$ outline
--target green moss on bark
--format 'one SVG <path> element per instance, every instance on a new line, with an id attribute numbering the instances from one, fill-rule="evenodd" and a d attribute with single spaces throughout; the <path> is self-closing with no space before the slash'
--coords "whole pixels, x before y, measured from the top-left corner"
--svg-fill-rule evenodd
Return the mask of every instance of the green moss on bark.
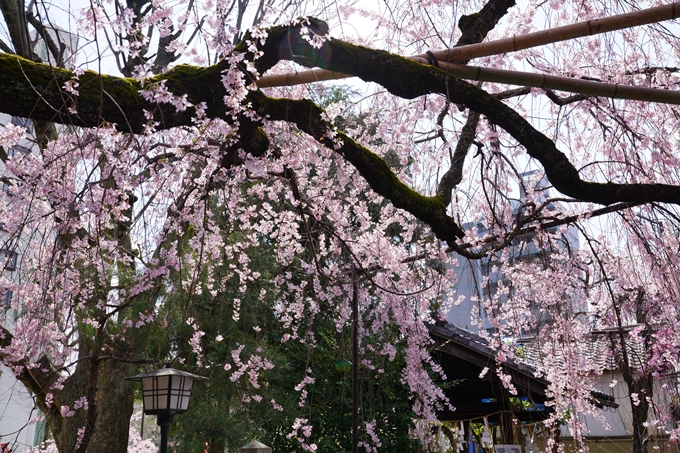
<path id="1" fill-rule="evenodd" d="M 155 120 L 161 121 L 160 128 L 168 128 L 191 124 L 192 110 L 177 112 L 173 105 L 146 102 L 141 95 L 142 86 L 134 79 L 98 74 L 88 70 L 78 78 L 78 96 L 74 96 L 62 87 L 75 76 L 72 71 L 30 61 L 14 55 L 0 54 L 0 111 L 17 116 L 38 120 L 85 127 L 96 127 L 115 123 L 119 130 L 138 133 L 142 131 L 147 121 L 144 115 L 144 110 L 155 112 Z M 224 68 L 222 64 L 204 68 L 186 65 L 181 65 L 165 74 L 154 77 L 149 81 L 156 84 L 164 79 L 169 90 L 178 95 L 186 94 L 189 101 L 194 105 L 204 101 L 209 107 L 208 116 L 221 118 L 225 116 L 223 98 L 225 91 L 221 81 L 221 72 Z M 77 113 L 70 113 L 70 107 L 75 107 Z"/>

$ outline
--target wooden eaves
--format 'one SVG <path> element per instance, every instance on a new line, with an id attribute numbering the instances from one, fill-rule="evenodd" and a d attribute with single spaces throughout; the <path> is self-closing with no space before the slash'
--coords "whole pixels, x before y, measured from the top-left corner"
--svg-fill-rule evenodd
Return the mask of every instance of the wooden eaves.
<path id="1" fill-rule="evenodd" d="M 544 378 L 536 376 L 536 369 L 529 364 L 510 360 L 501 363 L 496 360 L 497 351 L 493 350 L 483 338 L 469 331 L 448 324 L 444 326 L 428 325 L 431 336 L 435 343 L 433 358 L 440 364 L 450 380 L 454 380 L 458 383 L 445 391 L 456 411 L 443 411 L 439 413 L 440 419 L 451 421 L 468 420 L 486 417 L 491 421 L 504 422 L 503 415 L 512 414 L 512 417 L 524 422 L 535 422 L 543 420 L 549 415 L 549 409 L 546 405 L 546 390 L 549 383 Z M 501 367 L 504 374 L 512 376 L 512 383 L 518 391 L 517 397 L 524 397 L 537 406 L 533 410 L 519 411 L 509 402 L 510 396 L 497 375 L 497 367 Z M 618 404 L 610 396 L 601 392 L 591 391 L 592 403 L 600 408 L 605 407 L 617 408 Z M 489 369 L 483 378 L 479 378 L 480 372 L 485 368 Z M 495 399 L 484 403 L 482 399 Z"/>

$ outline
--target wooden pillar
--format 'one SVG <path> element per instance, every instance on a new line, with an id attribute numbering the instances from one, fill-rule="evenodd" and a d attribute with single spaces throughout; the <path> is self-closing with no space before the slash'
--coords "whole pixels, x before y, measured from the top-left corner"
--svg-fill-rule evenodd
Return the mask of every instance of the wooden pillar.
<path id="1" fill-rule="evenodd" d="M 503 444 L 515 444 L 514 439 L 513 426 L 513 414 L 509 412 L 503 412 L 500 417 L 501 429 L 501 436 Z"/>

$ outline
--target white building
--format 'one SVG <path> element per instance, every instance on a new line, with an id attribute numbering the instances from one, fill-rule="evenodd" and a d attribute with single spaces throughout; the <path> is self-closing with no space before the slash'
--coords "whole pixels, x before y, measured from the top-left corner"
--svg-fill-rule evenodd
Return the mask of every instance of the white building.
<path id="1" fill-rule="evenodd" d="M 30 392 L 16 379 L 13 371 L 5 366 L 0 364 L 0 446 L 5 443 L 10 451 L 23 452 L 40 441 L 39 412 Z M 0 259 L 4 260 L 0 265 L 5 278 L 11 281 L 18 281 L 21 259 L 20 253 L 16 247 L 16 242 L 10 242 L 0 228 Z M 6 288 L 0 288 L 0 321 L 5 328 L 11 332 L 14 330 L 14 322 L 18 313 L 10 307 L 15 298 L 14 292 Z M 33 146 L 29 140 L 24 140 L 16 146 L 5 151 L 9 157 L 18 157 L 22 154 L 30 153 Z M 0 127 L 6 124 L 11 124 L 27 127 L 30 135 L 32 126 L 30 122 L 24 119 L 0 114 Z M 7 192 L 12 189 L 7 181 L 3 180 L 0 189 Z M 0 163 L 0 176 L 5 177 L 4 163 Z M 38 435 L 36 440 L 36 430 L 38 426 Z"/>
<path id="2" fill-rule="evenodd" d="M 40 417 L 40 413 L 31 394 L 15 377 L 13 371 L 0 364 L 0 445 L 7 443 L 10 451 L 20 453 L 40 443 L 43 439 L 46 424 Z M 63 65 L 70 68 L 74 67 L 73 55 L 78 46 L 78 36 L 58 28 L 47 26 L 45 30 L 51 45 L 59 52 L 56 56 L 49 50 L 46 41 L 34 31 L 31 36 L 33 49 L 42 61 L 55 65 Z M 0 219 L 0 260 L 4 257 L 4 268 L 0 269 L 10 281 L 17 282 L 20 277 L 21 253 L 17 246 L 18 241 L 8 241 L 8 237 L 2 232 L 2 219 Z M 20 157 L 35 150 L 35 144 L 30 140 L 34 133 L 32 122 L 29 120 L 0 113 L 0 129 L 9 123 L 27 128 L 27 138 L 17 145 L 6 151 L 8 157 Z M 0 287 L 0 323 L 12 333 L 15 319 L 20 314 L 10 307 L 15 297 L 12 291 Z M 7 181 L 3 179 L 0 183 L 0 190 L 7 192 L 12 189 Z M 5 176 L 5 164 L 0 160 L 0 178 Z"/>
<path id="3" fill-rule="evenodd" d="M 474 332 L 484 329 L 490 332 L 494 330 L 480 302 L 496 294 L 500 282 L 508 282 L 498 269 L 499 262 L 497 258 L 486 258 L 478 260 L 471 260 L 461 257 L 457 257 L 457 265 L 455 287 L 449 296 L 449 303 L 456 302 L 450 309 L 447 315 L 447 321 L 454 326 Z M 508 250 L 512 261 L 529 261 L 538 260 L 542 253 L 534 242 L 534 233 L 530 232 L 514 239 Z M 549 196 L 548 182 L 545 178 L 534 179 L 535 175 L 534 170 L 521 175 L 525 181 L 524 185 L 533 190 L 534 201 L 538 204 L 548 200 Z M 579 246 L 578 230 L 574 227 L 569 227 L 567 233 L 560 236 L 557 240 L 558 247 L 563 249 L 578 250 Z M 463 229 L 476 228 L 478 237 L 482 237 L 488 232 L 483 220 L 465 225 Z M 520 189 L 520 199 L 512 201 L 515 212 L 527 201 L 524 191 Z M 538 324 L 548 321 L 544 313 L 536 306 L 532 313 L 537 319 Z M 555 233 L 559 227 L 555 226 L 545 229 L 550 233 Z M 551 203 L 544 209 L 549 212 L 556 209 Z M 505 296 L 500 302 L 507 300 Z M 488 284 L 484 283 L 488 277 Z"/>
<path id="4" fill-rule="evenodd" d="M 44 422 L 37 423 L 36 419 L 39 414 L 31 395 L 19 381 L 17 381 L 12 371 L 4 366 L 0 366 L 0 444 L 8 444 L 9 451 L 23 452 L 40 442 L 40 433 Z"/>

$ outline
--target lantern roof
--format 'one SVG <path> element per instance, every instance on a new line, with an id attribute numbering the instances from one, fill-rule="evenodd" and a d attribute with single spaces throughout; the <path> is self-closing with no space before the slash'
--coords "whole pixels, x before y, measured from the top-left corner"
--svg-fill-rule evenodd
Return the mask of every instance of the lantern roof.
<path id="1" fill-rule="evenodd" d="M 188 377 L 192 378 L 197 381 L 201 381 L 208 380 L 208 378 L 187 372 L 175 369 L 168 365 L 164 368 L 159 369 L 149 372 L 140 374 L 133 376 L 126 377 L 125 380 L 130 380 L 139 381 L 145 378 L 155 377 L 170 376 L 175 376 Z"/>
<path id="2" fill-rule="evenodd" d="M 237 450 L 241 453 L 272 453 L 272 448 L 256 440 L 254 440 Z"/>

